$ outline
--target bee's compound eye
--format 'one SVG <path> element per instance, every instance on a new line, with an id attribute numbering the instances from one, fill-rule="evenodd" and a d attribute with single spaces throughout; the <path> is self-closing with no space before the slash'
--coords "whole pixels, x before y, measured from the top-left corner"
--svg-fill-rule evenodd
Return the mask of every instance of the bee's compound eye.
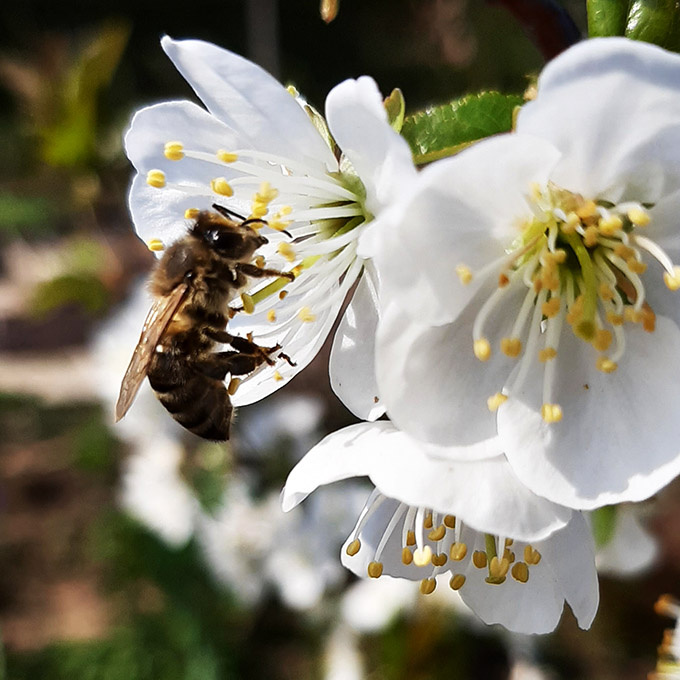
<path id="1" fill-rule="evenodd" d="M 210 230 L 206 235 L 206 239 L 215 249 L 228 252 L 233 250 L 241 245 L 243 240 L 242 236 L 235 232 L 219 230 Z"/>

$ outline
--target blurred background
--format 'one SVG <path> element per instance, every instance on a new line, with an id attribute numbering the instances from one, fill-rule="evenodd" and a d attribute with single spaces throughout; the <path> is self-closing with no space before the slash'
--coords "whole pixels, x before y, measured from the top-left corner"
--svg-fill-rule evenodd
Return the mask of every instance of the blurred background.
<path id="1" fill-rule="evenodd" d="M 151 3 L 146 0 L 107 2 L 24 0 L 0 5 L 0 679 L 211 680 L 358 680 L 600 678 L 644 678 L 654 667 L 665 621 L 652 612 L 661 592 L 680 592 L 680 488 L 676 483 L 642 508 L 624 508 L 621 517 L 635 538 L 611 544 L 600 554 L 602 602 L 592 631 L 581 632 L 568 612 L 556 634 L 541 638 L 514 636 L 478 623 L 447 588 L 422 598 L 416 585 L 390 581 L 357 582 L 338 564 L 339 549 L 369 491 L 359 482 L 326 488 L 285 516 L 277 498 L 286 475 L 297 460 L 326 433 L 353 421 L 328 388 L 327 350 L 284 391 L 239 412 L 230 447 L 208 444 L 179 430 L 145 388 L 123 423 L 113 426 L 113 403 L 149 304 L 142 285 L 154 258 L 136 238 L 125 207 L 131 172 L 120 142 L 133 110 L 160 100 L 193 96 L 160 48 L 160 36 L 204 38 L 252 58 L 321 109 L 327 91 L 342 79 L 369 73 L 385 93 L 400 86 L 410 111 L 487 87 L 519 94 L 544 60 L 506 4 L 471 0 L 343 0 L 338 17 L 327 26 L 315 0 L 236 0 Z M 562 2 L 585 33 L 585 2 Z"/>

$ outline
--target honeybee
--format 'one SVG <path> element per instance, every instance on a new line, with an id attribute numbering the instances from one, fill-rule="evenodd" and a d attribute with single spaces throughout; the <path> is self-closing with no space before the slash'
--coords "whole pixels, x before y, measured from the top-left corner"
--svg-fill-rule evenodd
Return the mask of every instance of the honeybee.
<path id="1" fill-rule="evenodd" d="M 116 423 L 127 413 L 143 381 L 147 377 L 159 400 L 177 422 L 195 434 L 210 440 L 224 441 L 229 438 L 233 407 L 224 381 L 227 374 L 234 376 L 248 375 L 263 363 L 274 365 L 273 353 L 281 350 L 281 346 L 263 347 L 246 338 L 230 334 L 225 327 L 234 310 L 227 305 L 248 285 L 251 278 L 276 277 L 295 278 L 293 274 L 256 266 L 253 261 L 257 250 L 269 241 L 253 227 L 267 224 L 261 219 L 245 219 L 222 206 L 213 203 L 213 211 L 201 211 L 186 235 L 166 250 L 150 277 L 150 289 L 155 299 L 144 323 L 141 335 L 123 379 L 115 411 Z M 214 352 L 216 343 L 228 344 L 234 350 Z M 280 357 L 294 365 L 287 355 L 280 353 Z"/>

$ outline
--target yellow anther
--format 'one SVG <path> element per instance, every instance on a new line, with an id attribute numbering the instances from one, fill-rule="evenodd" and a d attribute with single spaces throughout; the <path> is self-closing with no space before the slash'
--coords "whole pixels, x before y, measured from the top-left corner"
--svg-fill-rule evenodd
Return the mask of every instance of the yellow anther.
<path id="1" fill-rule="evenodd" d="M 610 285 L 606 282 L 602 282 L 599 287 L 599 294 L 600 298 L 604 301 L 611 301 L 614 297 L 614 292 Z"/>
<path id="2" fill-rule="evenodd" d="M 607 315 L 607 319 L 611 324 L 615 326 L 619 326 L 623 325 L 624 321 L 623 315 L 612 312 L 608 312 Z"/>
<path id="3" fill-rule="evenodd" d="M 582 203 L 575 211 L 578 217 L 582 220 L 597 216 L 598 212 L 597 206 L 595 202 L 591 200 L 587 200 Z"/>
<path id="4" fill-rule="evenodd" d="M 428 539 L 432 541 L 438 541 L 443 539 L 446 532 L 446 528 L 443 523 L 436 528 L 433 528 L 428 534 Z"/>
<path id="5" fill-rule="evenodd" d="M 383 571 L 383 563 L 376 561 L 372 561 L 367 568 L 367 573 L 370 578 L 378 578 L 382 575 Z"/>
<path id="6" fill-rule="evenodd" d="M 531 545 L 526 545 L 524 551 L 524 561 L 529 565 L 538 565 L 541 559 L 541 555 L 539 551 L 535 550 Z"/>
<path id="7" fill-rule="evenodd" d="M 635 255 L 635 251 L 631 248 L 622 243 L 618 243 L 614 249 L 614 254 L 623 259 L 626 260 Z"/>
<path id="8" fill-rule="evenodd" d="M 291 84 L 291 85 L 286 86 L 286 89 L 288 93 L 292 96 L 297 98 L 299 96 L 299 92 L 295 86 Z"/>
<path id="9" fill-rule="evenodd" d="M 498 286 L 499 288 L 503 288 L 507 286 L 510 282 L 510 281 L 509 277 L 503 272 L 499 274 L 498 281 Z"/>
<path id="10" fill-rule="evenodd" d="M 673 266 L 673 273 L 664 272 L 663 276 L 664 282 L 671 291 L 675 291 L 680 289 L 680 266 Z"/>
<path id="11" fill-rule="evenodd" d="M 242 381 L 239 378 L 235 377 L 231 379 L 227 388 L 228 393 L 233 396 L 236 392 L 238 388 Z"/>
<path id="12" fill-rule="evenodd" d="M 432 558 L 433 554 L 431 548 L 426 545 L 422 550 L 417 548 L 413 554 L 413 560 L 414 564 L 418 567 L 423 567 L 431 563 Z"/>
<path id="13" fill-rule="evenodd" d="M 464 584 L 466 579 L 465 575 L 461 574 L 455 574 L 449 581 L 450 588 L 456 591 L 460 589 Z"/>
<path id="14" fill-rule="evenodd" d="M 279 300 L 283 300 L 288 295 L 288 291 L 284 290 L 283 290 L 279 292 L 278 296 Z"/>
<path id="15" fill-rule="evenodd" d="M 284 221 L 275 218 L 268 221 L 268 226 L 272 229 L 278 231 L 285 231 L 292 221 Z"/>
<path id="16" fill-rule="evenodd" d="M 623 227 L 623 221 L 618 215 L 609 215 L 608 217 L 604 217 L 599 220 L 598 226 L 601 234 L 605 236 L 612 236 Z"/>
<path id="17" fill-rule="evenodd" d="M 507 356 L 512 358 L 516 358 L 521 353 L 522 349 L 522 343 L 520 339 L 516 337 L 511 338 L 507 337 L 501 339 L 500 347 L 502 352 Z"/>
<path id="18" fill-rule="evenodd" d="M 514 543 L 514 539 L 510 538 L 506 538 L 504 543 L 506 548 L 507 547 L 512 546 Z"/>
<path id="19" fill-rule="evenodd" d="M 454 561 L 459 561 L 463 560 L 466 556 L 468 551 L 467 546 L 464 542 L 456 542 L 451 545 L 449 554 L 451 559 Z"/>
<path id="20" fill-rule="evenodd" d="M 316 315 L 312 312 L 310 308 L 304 305 L 299 311 L 297 315 L 299 320 L 305 323 L 309 323 L 316 320 Z"/>
<path id="21" fill-rule="evenodd" d="M 492 579 L 504 579 L 510 567 L 508 560 L 504 558 L 499 560 L 498 556 L 493 556 L 489 562 L 488 566 L 489 576 Z"/>
<path id="22" fill-rule="evenodd" d="M 296 259 L 295 249 L 286 241 L 281 241 L 278 245 L 277 249 L 278 253 L 282 255 L 287 261 L 292 262 Z"/>
<path id="23" fill-rule="evenodd" d="M 150 251 L 157 252 L 164 250 L 164 243 L 159 239 L 155 238 L 148 241 L 147 246 Z"/>
<path id="24" fill-rule="evenodd" d="M 481 569 L 486 568 L 487 564 L 487 556 L 486 552 L 482 551 L 474 551 L 472 557 L 472 561 L 475 567 Z"/>
<path id="25" fill-rule="evenodd" d="M 431 513 L 427 513 L 423 521 L 423 527 L 426 529 L 431 529 L 433 526 L 433 518 Z"/>
<path id="26" fill-rule="evenodd" d="M 224 177 L 219 177 L 211 180 L 210 185 L 211 189 L 213 192 L 223 196 L 229 197 L 233 196 L 233 190 L 231 186 Z"/>
<path id="27" fill-rule="evenodd" d="M 555 296 L 551 296 L 551 298 L 545 302 L 542 306 L 542 314 L 548 318 L 554 318 L 559 313 L 561 305 L 561 301 L 559 297 Z"/>
<path id="28" fill-rule="evenodd" d="M 570 306 L 565 318 L 566 318 L 567 322 L 573 325 L 579 322 L 583 315 L 583 308 L 584 300 L 583 295 L 579 295 Z"/>
<path id="29" fill-rule="evenodd" d="M 279 194 L 278 190 L 272 187 L 270 183 L 265 181 L 261 183 L 258 192 L 254 195 L 253 200 L 262 203 L 267 204 L 274 200 Z"/>
<path id="30" fill-rule="evenodd" d="M 280 217 L 288 215 L 292 213 L 292 206 L 288 205 L 283 205 L 285 206 L 281 206 L 277 213 L 277 216 Z"/>
<path id="31" fill-rule="evenodd" d="M 225 149 L 221 149 L 217 151 L 216 155 L 219 160 L 225 163 L 232 163 L 238 160 L 238 154 L 224 150 Z"/>
<path id="32" fill-rule="evenodd" d="M 643 262 L 634 257 L 630 257 L 626 262 L 627 265 L 630 270 L 631 271 L 637 274 L 643 274 L 647 269 L 647 265 Z"/>
<path id="33" fill-rule="evenodd" d="M 182 143 L 177 141 L 172 141 L 166 143 L 164 147 L 164 155 L 168 160 L 175 161 L 181 160 L 184 156 L 184 148 Z"/>
<path id="34" fill-rule="evenodd" d="M 595 348 L 596 349 L 601 352 L 605 352 L 610 346 L 612 342 L 613 338 L 612 334 L 609 330 L 603 329 L 598 329 L 592 343 Z"/>
<path id="35" fill-rule="evenodd" d="M 436 587 L 436 580 L 433 578 L 429 578 L 427 579 L 423 579 L 420 584 L 420 590 L 421 594 L 426 595 L 433 593 Z"/>
<path id="36" fill-rule="evenodd" d="M 538 357 L 540 362 L 545 363 L 553 359 L 557 356 L 557 350 L 552 347 L 547 347 L 538 351 Z"/>
<path id="37" fill-rule="evenodd" d="M 274 309 L 270 309 L 267 313 L 266 317 L 267 319 L 270 323 L 274 323 L 276 320 L 276 312 Z"/>
<path id="38" fill-rule="evenodd" d="M 550 261 L 556 264 L 563 264 L 566 260 L 567 256 L 567 252 L 563 249 L 557 249 L 554 251 L 550 251 L 544 255 L 546 261 Z"/>
<path id="39" fill-rule="evenodd" d="M 506 547 L 503 554 L 503 558 L 505 559 L 511 564 L 515 562 L 515 553 L 507 548 Z"/>
<path id="40" fill-rule="evenodd" d="M 190 209 L 185 210 L 184 217 L 189 220 L 193 220 L 197 219 L 200 213 L 200 210 L 194 208 L 190 208 Z"/>
<path id="41" fill-rule="evenodd" d="M 633 208 L 626 213 L 629 219 L 634 225 L 639 227 L 643 227 L 647 226 L 651 222 L 651 218 L 647 212 L 642 209 L 638 208 Z"/>
<path id="42" fill-rule="evenodd" d="M 416 539 L 415 532 L 411 530 L 407 531 L 406 545 L 411 547 L 415 545 L 416 545 Z"/>
<path id="43" fill-rule="evenodd" d="M 431 562 L 435 566 L 440 567 L 445 565 L 448 559 L 447 555 L 443 553 L 439 554 L 433 554 Z"/>
<path id="44" fill-rule="evenodd" d="M 491 347 L 489 342 L 486 338 L 482 337 L 474 341 L 473 346 L 473 350 L 476 357 L 481 361 L 486 361 L 490 358 L 491 354 Z"/>
<path id="45" fill-rule="evenodd" d="M 402 563 L 405 565 L 410 565 L 413 561 L 413 554 L 409 548 L 405 547 L 402 550 Z"/>
<path id="46" fill-rule="evenodd" d="M 498 392 L 487 399 L 487 406 L 489 411 L 493 412 L 497 411 L 500 406 L 507 401 L 508 396 Z"/>
<path id="47" fill-rule="evenodd" d="M 655 328 L 655 324 L 656 316 L 652 309 L 648 307 L 643 307 L 642 314 L 643 317 L 642 322 L 643 329 L 647 332 L 654 332 Z"/>
<path id="48" fill-rule="evenodd" d="M 260 255 L 259 255 L 254 259 L 254 264 L 259 268 L 263 268 L 265 264 L 265 260 L 264 256 Z"/>
<path id="49" fill-rule="evenodd" d="M 250 218 L 259 219 L 263 218 L 267 214 L 268 210 L 268 206 L 260 203 L 254 203 L 251 210 Z"/>
<path id="50" fill-rule="evenodd" d="M 618 366 L 617 363 L 606 357 L 599 357 L 596 363 L 597 369 L 604 373 L 612 373 L 617 370 Z"/>
<path id="51" fill-rule="evenodd" d="M 631 306 L 626 306 L 624 309 L 624 321 L 631 323 L 640 323 L 642 320 L 642 313 Z"/>
<path id="52" fill-rule="evenodd" d="M 444 525 L 448 528 L 450 529 L 454 529 L 456 525 L 456 520 L 455 516 L 451 515 L 446 515 L 443 520 Z"/>
<path id="53" fill-rule="evenodd" d="M 247 314 L 251 314 L 255 311 L 255 307 L 253 299 L 250 295 L 246 293 L 242 293 L 240 297 L 243 307 L 243 311 Z"/>
<path id="54" fill-rule="evenodd" d="M 583 236 L 583 242 L 587 248 L 591 248 L 597 245 L 600 234 L 596 226 L 592 225 L 585 229 Z"/>
<path id="55" fill-rule="evenodd" d="M 523 562 L 518 562 L 513 565 L 511 572 L 512 577 L 517 581 L 521 583 L 526 583 L 529 578 L 529 570 L 527 564 Z"/>
<path id="56" fill-rule="evenodd" d="M 156 188 L 162 188 L 166 186 L 166 179 L 165 174 L 163 171 L 156 169 L 148 171 L 146 181 L 149 186 Z"/>
<path id="57" fill-rule="evenodd" d="M 346 550 L 346 554 L 350 556 L 356 555 L 359 551 L 361 547 L 361 541 L 357 538 L 352 541 L 347 545 Z"/>
<path id="58" fill-rule="evenodd" d="M 550 291 L 555 292 L 559 290 L 560 286 L 559 276 L 556 271 L 549 269 L 544 269 L 544 270 L 541 276 L 541 283 L 542 287 Z"/>
<path id="59" fill-rule="evenodd" d="M 472 281 L 473 277 L 472 270 L 471 272 L 470 268 L 463 264 L 459 264 L 455 269 L 456 273 L 460 280 L 463 285 L 468 285 Z"/>
<path id="60" fill-rule="evenodd" d="M 273 379 L 277 382 L 279 382 L 283 380 L 283 377 L 278 370 L 276 371 L 275 371 L 273 375 Z"/>
<path id="61" fill-rule="evenodd" d="M 552 404 L 546 403 L 542 405 L 541 412 L 542 417 L 545 422 L 550 424 L 552 423 L 556 423 L 562 420 L 563 414 L 561 407 L 557 404 Z"/>

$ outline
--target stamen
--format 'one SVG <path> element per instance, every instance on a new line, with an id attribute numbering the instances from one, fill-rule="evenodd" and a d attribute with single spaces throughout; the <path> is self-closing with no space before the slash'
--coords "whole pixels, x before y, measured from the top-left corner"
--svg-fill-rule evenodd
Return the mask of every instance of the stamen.
<path id="1" fill-rule="evenodd" d="M 489 411 L 493 412 L 497 411 L 500 406 L 507 401 L 508 396 L 498 392 L 487 399 L 487 404 Z"/>
<path id="2" fill-rule="evenodd" d="M 482 337 L 474 341 L 473 346 L 473 350 L 476 357 L 481 361 L 485 362 L 490 358 L 491 354 L 491 347 L 489 342 L 486 338 Z"/>
<path id="3" fill-rule="evenodd" d="M 530 545 L 526 545 L 524 551 L 524 561 L 529 565 L 536 565 L 540 562 L 541 558 L 541 554 Z"/>
<path id="4" fill-rule="evenodd" d="M 483 569 L 487 567 L 487 556 L 486 552 L 482 551 L 474 551 L 472 557 L 472 561 L 475 567 L 479 569 Z"/>
<path id="5" fill-rule="evenodd" d="M 210 187 L 213 192 L 223 196 L 229 197 L 233 196 L 234 192 L 231 186 L 224 177 L 218 177 L 210 181 Z"/>
<path id="6" fill-rule="evenodd" d="M 237 153 L 227 151 L 223 149 L 219 149 L 216 154 L 217 157 L 221 162 L 231 164 L 238 160 L 239 157 Z"/>
<path id="7" fill-rule="evenodd" d="M 460 590 L 465 583 L 466 579 L 465 575 L 461 574 L 456 574 L 450 579 L 449 583 L 450 587 L 455 591 Z"/>
<path id="8" fill-rule="evenodd" d="M 647 226 L 651 222 L 651 218 L 648 213 L 641 208 L 631 208 L 627 213 L 628 219 L 636 226 L 643 227 Z"/>
<path id="9" fill-rule="evenodd" d="M 463 285 L 468 285 L 472 281 L 473 277 L 472 270 L 471 272 L 470 268 L 463 264 L 457 265 L 455 271 Z"/>
<path id="10" fill-rule="evenodd" d="M 227 388 L 228 394 L 232 396 L 235 394 L 242 381 L 240 378 L 235 377 L 231 379 Z"/>
<path id="11" fill-rule="evenodd" d="M 166 177 L 164 172 L 157 169 L 148 171 L 146 181 L 149 186 L 156 188 L 164 188 L 166 185 Z"/>
<path id="12" fill-rule="evenodd" d="M 420 588 L 420 592 L 425 595 L 433 593 L 436 587 L 436 580 L 433 578 L 430 578 L 421 580 Z"/>
<path id="13" fill-rule="evenodd" d="M 313 313 L 309 307 L 305 306 L 299 310 L 298 315 L 299 320 L 305 323 L 310 323 L 316 320 L 316 314 Z"/>
<path id="14" fill-rule="evenodd" d="M 150 251 L 157 252 L 164 250 L 164 243 L 159 239 L 155 238 L 148 241 L 147 246 Z"/>
<path id="15" fill-rule="evenodd" d="M 468 551 L 467 544 L 460 542 L 456 542 L 451 545 L 449 555 L 452 561 L 462 561 L 466 556 Z"/>
<path id="16" fill-rule="evenodd" d="M 665 272 L 663 276 L 664 282 L 668 288 L 672 291 L 677 291 L 680 287 L 680 266 L 673 266 L 673 273 Z"/>
<path id="17" fill-rule="evenodd" d="M 164 147 L 164 155 L 168 160 L 175 161 L 181 160 L 184 156 L 184 148 L 182 142 L 172 141 L 166 143 Z"/>
<path id="18" fill-rule="evenodd" d="M 430 546 L 425 545 L 422 549 L 418 548 L 414 551 L 413 556 L 413 560 L 414 564 L 418 567 L 423 567 L 431 563 L 433 555 L 432 551 Z"/>
<path id="19" fill-rule="evenodd" d="M 546 423 L 550 424 L 558 422 L 562 420 L 563 414 L 561 407 L 557 404 L 543 403 L 541 410 L 541 414 L 543 419 Z"/>
<path id="20" fill-rule="evenodd" d="M 377 561 L 373 561 L 368 565 L 367 570 L 368 576 L 371 578 L 378 578 L 382 575 L 383 571 L 383 564 Z"/>
<path id="21" fill-rule="evenodd" d="M 190 208 L 185 211 L 184 215 L 185 219 L 190 220 L 196 220 L 200 214 L 200 210 L 194 208 Z"/>
<path id="22" fill-rule="evenodd" d="M 346 550 L 346 554 L 349 556 L 353 556 L 357 554 L 361 548 L 361 544 L 360 539 L 356 538 L 347 545 Z"/>
<path id="23" fill-rule="evenodd" d="M 523 562 L 518 562 L 513 565 L 511 572 L 512 577 L 517 581 L 521 583 L 526 583 L 529 578 L 529 570 L 527 565 Z"/>

